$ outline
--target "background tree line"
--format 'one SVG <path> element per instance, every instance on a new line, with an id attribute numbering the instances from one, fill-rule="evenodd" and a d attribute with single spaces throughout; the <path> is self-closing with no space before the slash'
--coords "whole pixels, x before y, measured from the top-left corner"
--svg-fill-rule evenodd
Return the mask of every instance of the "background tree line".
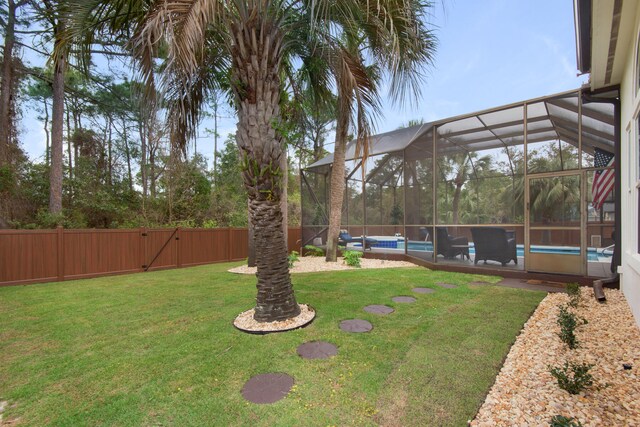
<path id="1" fill-rule="evenodd" d="M 0 62 L 0 220 L 1 228 L 48 228 L 59 224 L 68 227 L 124 228 L 142 226 L 247 227 L 247 195 L 243 183 L 235 137 L 232 133 L 223 140 L 217 125 L 220 117 L 234 115 L 233 103 L 219 91 L 205 101 L 215 126 L 203 132 L 208 137 L 196 139 L 183 150 L 177 149 L 163 121 L 163 106 L 152 109 L 143 101 L 143 84 L 130 69 L 131 61 L 123 40 L 114 35 L 98 34 L 89 52 L 93 61 L 89 67 L 67 61 L 60 88 L 55 46 L 56 38 L 64 28 L 64 19 L 54 2 L 0 0 L 0 34 L 3 38 Z M 330 103 L 323 108 L 291 98 L 281 100 L 288 114 L 287 129 L 283 129 L 289 154 L 287 212 L 289 225 L 300 223 L 299 168 L 324 156 L 327 134 L 331 131 L 335 106 Z M 28 155 L 23 148 L 25 114 L 34 114 L 41 127 L 45 146 L 41 156 Z M 61 176 L 61 193 L 52 192 L 52 177 L 55 173 Z M 62 100 L 62 115 L 58 128 L 54 129 L 54 110 Z M 63 157 L 57 162 L 52 157 L 53 144 L 62 144 Z M 164 58 L 161 52 L 157 69 L 162 70 Z M 75 53 L 73 45 L 65 55 L 72 57 Z M 62 98 L 56 99 L 56 88 L 61 89 Z M 203 153 L 214 159 L 213 166 Z"/>

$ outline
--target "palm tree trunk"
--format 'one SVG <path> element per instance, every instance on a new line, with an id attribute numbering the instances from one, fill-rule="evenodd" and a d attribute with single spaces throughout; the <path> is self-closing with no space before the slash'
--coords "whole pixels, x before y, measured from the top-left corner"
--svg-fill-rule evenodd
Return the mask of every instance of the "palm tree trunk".
<path id="1" fill-rule="evenodd" d="M 63 138 L 64 116 L 64 88 L 66 65 L 66 54 L 60 53 L 54 59 L 52 117 L 51 154 L 50 183 L 49 212 L 53 214 L 58 214 L 62 212 L 62 193 L 63 171 Z M 60 20 L 54 28 L 55 43 L 56 47 L 61 43 L 61 38 L 64 31 L 64 22 Z"/>
<path id="2" fill-rule="evenodd" d="M 244 183 L 249 196 L 249 219 L 254 227 L 257 271 L 257 293 L 254 320 L 261 322 L 270 322 L 295 317 L 301 312 L 295 298 L 288 269 L 287 248 L 282 225 L 282 211 L 280 205 L 282 193 L 282 173 L 281 164 L 284 153 L 280 136 L 272 125 L 280 119 L 279 103 L 280 93 L 280 62 L 283 36 L 277 24 L 269 20 L 269 15 L 263 11 L 249 10 L 243 22 L 231 23 L 234 92 L 236 99 L 239 120 L 237 128 L 236 139 L 242 158 Z"/>
<path id="3" fill-rule="evenodd" d="M 342 207 L 344 198 L 345 184 L 345 159 L 349 119 L 349 111 L 342 111 L 339 106 L 336 128 L 336 139 L 334 151 L 334 158 L 331 172 L 329 222 L 327 245 L 326 262 L 337 262 L 337 251 L 338 239 L 342 216 Z"/>
<path id="4" fill-rule="evenodd" d="M 288 253 L 288 163 L 286 149 L 281 159 L 282 183 L 282 193 L 280 205 L 282 213 L 282 225 L 285 243 Z"/>

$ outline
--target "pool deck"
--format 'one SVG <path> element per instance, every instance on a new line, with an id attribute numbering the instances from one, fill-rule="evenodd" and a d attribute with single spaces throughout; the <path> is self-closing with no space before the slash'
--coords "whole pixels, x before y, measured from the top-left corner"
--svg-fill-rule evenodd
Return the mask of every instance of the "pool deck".
<path id="1" fill-rule="evenodd" d="M 497 275 L 506 278 L 528 281 L 533 279 L 547 283 L 559 283 L 578 282 L 584 285 L 591 285 L 595 279 L 611 276 L 609 262 L 592 261 L 588 262 L 588 276 L 581 276 L 552 273 L 531 272 L 524 270 L 524 257 L 518 257 L 518 264 L 510 263 L 503 267 L 500 263 L 490 261 L 486 263 L 482 262 L 475 266 L 472 253 L 471 260 L 457 258 L 447 259 L 439 256 L 437 262 L 433 263 L 432 252 L 412 251 L 405 255 L 404 250 L 384 248 L 373 248 L 364 252 L 366 257 L 409 261 L 421 266 L 436 270 L 442 270 L 473 274 Z M 541 284 L 534 284 L 531 289 L 540 289 Z M 349 249 L 361 250 L 360 248 L 350 247 Z"/>

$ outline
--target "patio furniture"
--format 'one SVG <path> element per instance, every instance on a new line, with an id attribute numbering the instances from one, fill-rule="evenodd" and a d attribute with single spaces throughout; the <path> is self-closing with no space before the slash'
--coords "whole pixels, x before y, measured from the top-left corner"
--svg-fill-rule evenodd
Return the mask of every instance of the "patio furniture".
<path id="1" fill-rule="evenodd" d="M 446 259 L 450 259 L 461 254 L 464 260 L 465 255 L 467 259 L 470 259 L 469 252 L 469 243 L 467 237 L 462 236 L 454 237 L 448 234 L 447 228 L 442 227 L 436 228 L 437 244 L 437 255 L 443 255 Z"/>
<path id="2" fill-rule="evenodd" d="M 422 241 L 428 241 L 429 239 L 429 232 L 427 228 L 425 227 L 420 227 L 419 230 L 419 240 Z"/>
<path id="3" fill-rule="evenodd" d="M 475 250 L 475 255 L 474 264 L 477 264 L 479 260 L 484 260 L 485 264 L 489 260 L 500 262 L 504 266 L 512 260 L 517 265 L 518 263 L 515 237 L 509 237 L 509 232 L 503 228 L 497 227 L 472 227 L 471 229 Z"/>
<path id="4" fill-rule="evenodd" d="M 338 244 L 345 246 L 349 243 L 363 243 L 363 237 L 354 238 L 345 230 L 341 230 L 339 234 L 338 240 Z M 378 241 L 372 238 L 364 237 L 364 250 L 369 249 L 370 251 L 373 245 L 378 243 Z"/>

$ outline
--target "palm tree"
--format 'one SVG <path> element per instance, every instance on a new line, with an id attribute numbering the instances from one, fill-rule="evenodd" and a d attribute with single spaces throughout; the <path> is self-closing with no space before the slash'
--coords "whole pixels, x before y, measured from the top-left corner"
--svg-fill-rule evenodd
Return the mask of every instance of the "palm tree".
<path id="1" fill-rule="evenodd" d="M 363 166 L 368 155 L 368 141 L 370 133 L 370 114 L 378 112 L 378 86 L 383 77 L 388 77 L 390 81 L 390 94 L 394 101 L 405 101 L 407 94 L 413 94 L 416 100 L 420 93 L 419 83 L 422 77 L 424 67 L 430 64 L 435 50 L 435 36 L 425 27 L 423 18 L 430 4 L 426 2 L 409 0 L 390 3 L 379 18 L 390 18 L 389 22 L 384 19 L 382 24 L 373 24 L 367 20 L 356 21 L 356 25 L 348 26 L 344 34 L 345 43 L 339 50 L 338 60 L 333 64 L 338 96 L 337 121 L 333 163 L 331 171 L 329 219 L 326 260 L 335 262 L 337 258 L 337 244 L 341 221 L 345 186 L 345 158 L 350 126 L 355 125 L 356 135 L 356 157 L 361 157 Z M 377 66 L 365 67 L 365 61 L 367 57 Z M 364 179 L 364 165 L 362 171 Z"/>
<path id="2" fill-rule="evenodd" d="M 75 19 L 69 34 L 85 34 L 85 46 L 90 45 L 95 37 L 117 31 L 120 37 L 133 33 L 130 44 L 151 94 L 158 84 L 168 100 L 167 110 L 172 142 L 183 149 L 194 134 L 205 102 L 214 91 L 224 89 L 218 76 L 227 74 L 230 90 L 234 96 L 238 119 L 236 141 L 240 151 L 244 183 L 249 196 L 249 216 L 255 232 L 258 290 L 254 317 L 258 321 L 266 322 L 291 318 L 299 313 L 289 276 L 286 243 L 281 225 L 282 170 L 280 165 L 283 157 L 282 136 L 279 132 L 282 76 L 291 64 L 307 55 L 321 64 L 335 52 L 339 31 L 357 33 L 352 28 L 359 26 L 363 34 L 375 34 L 368 46 L 392 70 L 395 94 L 402 88 L 403 76 L 414 77 L 407 65 L 422 59 L 413 49 L 406 50 L 402 40 L 418 38 L 424 33 L 416 22 L 425 6 L 420 1 L 381 0 L 374 4 L 364 0 L 329 1 L 281 0 L 89 0 L 65 0 L 73 10 Z M 167 59 L 159 83 L 155 75 L 156 58 L 160 50 L 167 50 Z M 327 87 L 330 82 L 320 71 L 315 83 Z"/>

